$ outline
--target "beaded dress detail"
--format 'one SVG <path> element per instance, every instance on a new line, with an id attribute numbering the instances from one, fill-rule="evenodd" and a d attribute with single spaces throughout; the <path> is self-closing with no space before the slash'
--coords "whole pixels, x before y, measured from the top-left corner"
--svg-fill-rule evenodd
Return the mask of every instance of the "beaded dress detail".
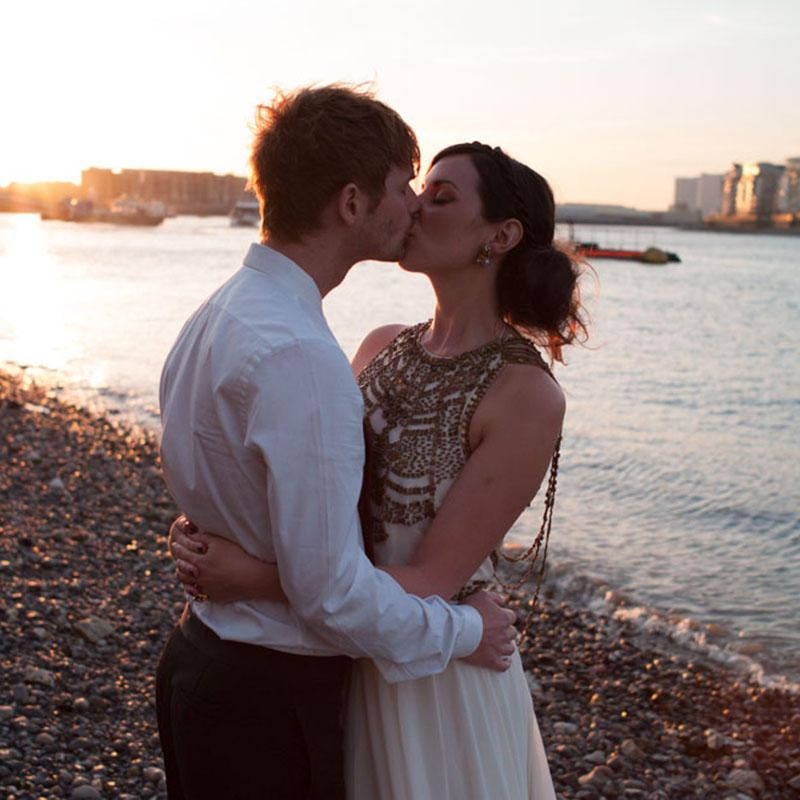
<path id="1" fill-rule="evenodd" d="M 373 465 L 369 496 L 375 542 L 385 541 L 394 527 L 416 526 L 434 516 L 449 488 L 470 455 L 469 430 L 473 414 L 494 380 L 506 364 L 519 363 L 535 365 L 550 373 L 545 361 L 531 342 L 520 336 L 496 340 L 454 357 L 440 357 L 430 354 L 421 343 L 421 338 L 431 325 L 430 320 L 404 330 L 363 370 L 358 379 L 365 405 L 365 415 Z"/>

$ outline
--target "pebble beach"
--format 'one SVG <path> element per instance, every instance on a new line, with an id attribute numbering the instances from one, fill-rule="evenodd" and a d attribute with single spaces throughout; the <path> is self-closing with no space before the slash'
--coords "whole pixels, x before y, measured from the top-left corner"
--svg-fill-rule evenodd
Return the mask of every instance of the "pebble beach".
<path id="1" fill-rule="evenodd" d="M 46 390 L 0 372 L 0 653 L 0 789 L 7 800 L 118 798 L 125 800 L 166 797 L 154 707 L 154 674 L 159 653 L 184 604 L 166 549 L 166 530 L 177 511 L 160 477 L 155 435 L 65 402 Z M 522 655 L 559 798 L 714 798 L 744 800 L 800 798 L 800 697 L 752 681 L 678 651 L 656 633 L 647 634 L 625 622 L 562 603 L 544 589 Z M 508 595 L 523 617 L 529 596 L 523 589 Z"/>

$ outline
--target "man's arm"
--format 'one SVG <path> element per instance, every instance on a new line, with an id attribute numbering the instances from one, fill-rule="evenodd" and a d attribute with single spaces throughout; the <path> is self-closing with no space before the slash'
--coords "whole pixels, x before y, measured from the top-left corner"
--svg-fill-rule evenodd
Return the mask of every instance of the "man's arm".
<path id="1" fill-rule="evenodd" d="M 248 554 L 238 544 L 206 532 L 200 532 L 182 515 L 172 523 L 169 533 L 169 548 L 176 562 L 176 574 L 188 593 L 196 598 L 221 603 L 258 599 L 284 603 L 288 600 L 281 586 L 277 565 L 260 560 Z M 474 665 L 501 671 L 508 668 L 510 661 L 508 657 L 513 653 L 516 631 L 513 627 L 514 613 L 505 609 L 500 596 L 477 591 L 464 601 L 478 611 L 483 621 L 483 635 L 477 650 L 465 657 Z M 406 592 L 412 588 L 403 585 L 402 576 L 397 580 Z M 441 594 L 441 592 L 430 592 L 426 594 Z"/>
<path id="2" fill-rule="evenodd" d="M 363 466 L 362 409 L 360 394 L 344 355 L 335 346 L 315 341 L 285 348 L 252 365 L 252 374 L 246 377 L 249 393 L 245 400 L 246 447 L 259 453 L 267 466 L 267 491 L 273 544 L 283 589 L 296 614 L 343 653 L 375 658 L 388 681 L 408 679 L 441 672 L 452 657 L 467 656 L 476 650 L 482 635 L 481 611 L 463 606 L 451 606 L 438 596 L 423 599 L 407 594 L 396 581 L 370 564 L 361 547 L 357 505 Z M 489 623 L 507 627 L 509 612 L 496 609 L 503 616 Z"/>

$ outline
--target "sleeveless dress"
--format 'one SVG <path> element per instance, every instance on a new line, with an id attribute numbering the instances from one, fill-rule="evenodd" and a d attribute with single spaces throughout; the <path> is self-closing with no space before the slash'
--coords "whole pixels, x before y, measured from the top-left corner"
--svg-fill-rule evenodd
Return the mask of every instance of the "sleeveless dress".
<path id="1" fill-rule="evenodd" d="M 510 670 L 499 674 L 455 659 L 442 674 L 396 684 L 386 683 L 370 659 L 356 661 L 349 686 L 345 730 L 345 777 L 349 800 L 556 800 L 553 786 L 519 653 L 515 652 Z M 468 436 L 471 417 L 495 377 L 507 363 L 522 363 L 548 369 L 535 347 L 523 337 L 499 340 L 452 358 L 436 357 L 424 349 L 420 339 L 431 323 L 425 322 L 402 331 L 360 374 L 359 383 L 364 397 L 366 424 L 372 459 L 369 498 L 376 564 L 407 564 L 470 453 Z M 491 559 L 487 559 L 472 578 L 479 585 L 493 578 Z"/>

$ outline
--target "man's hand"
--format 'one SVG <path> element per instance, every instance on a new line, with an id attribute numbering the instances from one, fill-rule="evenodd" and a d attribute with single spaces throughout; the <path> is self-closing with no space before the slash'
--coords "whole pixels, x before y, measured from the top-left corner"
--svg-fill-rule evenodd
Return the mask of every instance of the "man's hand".
<path id="1" fill-rule="evenodd" d="M 473 665 L 504 672 L 511 666 L 511 657 L 515 651 L 517 632 L 513 624 L 517 614 L 512 610 L 505 608 L 503 598 L 497 594 L 479 591 L 466 598 L 463 603 L 473 606 L 481 615 L 483 622 L 483 636 L 477 649 L 463 660 Z"/>

